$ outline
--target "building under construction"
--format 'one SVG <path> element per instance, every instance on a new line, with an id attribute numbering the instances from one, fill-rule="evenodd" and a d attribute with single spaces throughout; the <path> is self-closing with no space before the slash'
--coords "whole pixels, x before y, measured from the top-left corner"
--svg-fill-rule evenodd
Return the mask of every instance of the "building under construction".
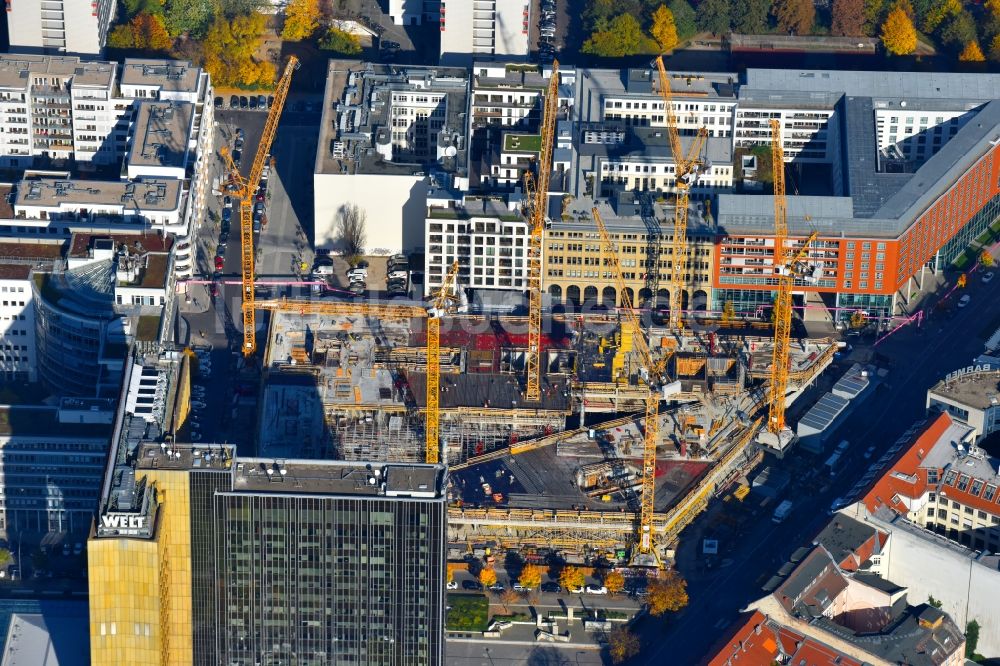
<path id="1" fill-rule="evenodd" d="M 627 550 L 634 541 L 642 474 L 643 442 L 643 403 L 649 389 L 640 381 L 645 370 L 632 348 L 629 325 L 605 313 L 595 316 L 561 316 L 546 321 L 542 344 L 541 401 L 529 404 L 524 395 L 526 321 L 522 318 L 461 315 L 440 320 L 440 438 L 443 461 L 451 466 L 449 536 L 453 542 L 511 547 L 557 548 L 582 554 L 593 549 Z M 267 457 L 330 457 L 347 460 L 420 462 L 425 454 L 427 363 L 426 318 L 380 316 L 346 305 L 334 314 L 301 312 L 294 307 L 274 308 L 265 359 L 266 381 L 258 431 L 259 455 Z M 773 344 L 765 326 L 716 326 L 715 330 L 671 332 L 652 325 L 647 332 L 656 357 L 669 359 L 668 373 L 676 380 L 661 389 L 668 408 L 661 411 L 655 475 L 654 532 L 658 547 L 665 548 L 713 497 L 724 491 L 760 460 L 762 452 L 755 440 L 761 424 L 750 419 L 766 402 L 762 389 Z M 837 346 L 832 341 L 800 338 L 792 345 L 790 397 L 830 363 Z"/>

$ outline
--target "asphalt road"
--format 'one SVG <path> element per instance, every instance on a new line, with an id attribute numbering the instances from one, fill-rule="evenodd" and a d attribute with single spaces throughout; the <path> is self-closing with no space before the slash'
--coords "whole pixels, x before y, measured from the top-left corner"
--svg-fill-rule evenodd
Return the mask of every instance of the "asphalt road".
<path id="1" fill-rule="evenodd" d="M 867 398 L 829 439 L 834 443 L 847 438 L 852 444 L 844 470 L 833 480 L 817 471 L 824 459 L 797 449 L 780 462 L 769 455 L 768 464 L 794 469 L 792 487 L 783 496 L 797 502 L 792 516 L 783 523 L 773 524 L 770 510 L 762 510 L 756 520 L 743 525 L 731 551 L 720 554 L 728 560 L 727 567 L 704 571 L 696 551 L 700 544 L 698 532 L 712 512 L 699 519 L 682 537 L 678 557 L 678 568 L 688 580 L 689 607 L 667 619 L 645 618 L 636 626 L 643 639 L 644 650 L 633 664 L 697 664 L 718 639 L 720 631 L 733 622 L 742 607 L 765 594 L 759 588 L 799 546 L 807 545 L 828 521 L 831 500 L 848 492 L 868 468 L 913 422 L 924 417 L 926 390 L 950 371 L 968 364 L 983 348 L 983 332 L 995 321 L 1000 320 L 1000 298 L 991 284 L 985 285 L 973 274 L 965 291 L 973 298 L 970 306 L 930 316 L 919 329 L 912 325 L 891 336 L 878 346 L 876 351 L 889 357 L 893 364 L 883 387 Z M 869 461 L 862 454 L 869 445 L 878 447 Z"/>

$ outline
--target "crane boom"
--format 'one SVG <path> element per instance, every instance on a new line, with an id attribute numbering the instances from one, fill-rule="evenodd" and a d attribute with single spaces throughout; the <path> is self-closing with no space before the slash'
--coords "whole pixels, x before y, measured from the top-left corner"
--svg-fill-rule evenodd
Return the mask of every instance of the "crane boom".
<path id="1" fill-rule="evenodd" d="M 652 559 L 654 563 L 658 562 L 653 546 L 652 531 L 654 512 L 656 448 L 658 443 L 659 409 L 659 395 L 655 387 L 663 368 L 663 363 L 653 361 L 651 352 L 641 328 L 639 319 L 635 312 L 621 268 L 618 255 L 596 206 L 592 214 L 600 235 L 603 247 L 607 251 L 613 277 L 622 300 L 620 312 L 624 315 L 632 334 L 634 343 L 649 374 L 647 381 L 650 389 L 645 401 L 645 414 L 642 483 L 640 502 L 639 547 L 640 558 Z"/>
<path id="2" fill-rule="evenodd" d="M 674 331 L 681 327 L 682 296 L 684 289 L 684 269 L 686 262 L 687 239 L 686 235 L 690 187 L 697 178 L 698 156 L 707 138 L 707 131 L 705 127 L 700 128 L 688 156 L 684 155 L 677 127 L 677 119 L 672 107 L 672 92 L 667 72 L 661 55 L 655 60 L 660 84 L 660 95 L 663 100 L 668 138 L 675 164 L 675 183 L 676 191 L 673 236 L 671 258 L 671 280 L 669 326 Z M 652 266 L 648 270 L 658 270 L 658 266 Z"/>
<path id="3" fill-rule="evenodd" d="M 439 409 L 440 387 L 440 318 L 447 309 L 450 289 L 457 286 L 457 277 L 460 266 L 456 260 L 452 266 L 435 298 L 433 310 L 428 313 L 427 330 L 427 349 L 426 405 L 425 424 L 425 463 L 434 464 L 439 463 L 440 451 Z"/>
<path id="4" fill-rule="evenodd" d="M 540 152 L 537 168 L 538 172 L 531 204 L 529 225 L 530 231 L 528 260 L 529 276 L 529 329 L 528 334 L 526 400 L 534 402 L 541 400 L 540 356 L 541 334 L 541 260 L 542 238 L 550 178 L 556 115 L 558 106 L 558 61 L 552 61 L 552 71 L 543 102 L 540 138 Z"/>
<path id="5" fill-rule="evenodd" d="M 247 178 L 241 177 L 227 150 L 221 151 L 236 186 L 234 194 L 239 201 L 240 221 L 242 293 L 243 343 L 243 352 L 245 356 L 252 356 L 256 350 L 256 329 L 254 300 L 255 258 L 252 215 L 254 190 L 260 180 L 266 160 L 275 136 L 294 70 L 298 68 L 298 59 L 291 55 L 273 93 L 274 101 L 268 113 L 264 128 Z"/>

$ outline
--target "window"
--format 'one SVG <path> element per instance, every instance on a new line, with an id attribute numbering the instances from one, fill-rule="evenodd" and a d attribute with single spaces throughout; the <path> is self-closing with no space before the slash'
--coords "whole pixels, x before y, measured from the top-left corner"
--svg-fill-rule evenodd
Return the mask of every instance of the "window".
<path id="1" fill-rule="evenodd" d="M 957 474 L 954 470 L 949 470 L 946 475 L 944 481 L 945 484 L 950 486 L 954 485 L 954 482 Z"/>
<path id="2" fill-rule="evenodd" d="M 970 481 L 969 477 L 963 474 L 964 475 L 960 475 L 959 480 L 957 486 L 956 486 L 958 490 L 965 492 L 967 489 Z"/>
<path id="3" fill-rule="evenodd" d="M 927 480 L 928 484 L 937 484 L 939 481 L 939 474 L 937 469 L 929 469 L 927 472 Z"/>
<path id="4" fill-rule="evenodd" d="M 993 501 L 996 491 L 997 487 L 992 484 L 987 484 L 983 497 L 987 502 Z"/>
<path id="5" fill-rule="evenodd" d="M 973 481 L 970 491 L 969 491 L 971 495 L 975 496 L 979 496 L 983 486 L 983 482 L 977 479 Z"/>

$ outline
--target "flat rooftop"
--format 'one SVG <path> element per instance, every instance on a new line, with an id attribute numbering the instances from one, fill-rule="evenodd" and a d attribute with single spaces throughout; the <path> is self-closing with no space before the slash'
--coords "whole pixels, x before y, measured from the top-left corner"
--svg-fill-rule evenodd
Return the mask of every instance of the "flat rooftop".
<path id="1" fill-rule="evenodd" d="M 973 372 L 959 375 L 951 380 L 947 378 L 940 381 L 929 389 L 929 393 L 949 399 L 979 410 L 985 410 L 1000 404 L 1000 370 L 985 370 L 987 371 Z"/>
<path id="2" fill-rule="evenodd" d="M 13 54 L 2 54 L 0 58 L 0 88 L 14 89 L 28 91 L 31 76 L 45 74 L 72 78 L 71 86 L 89 86 L 110 87 L 114 80 L 117 64 L 110 62 L 81 62 L 80 58 L 73 56 L 53 56 Z"/>
<path id="3" fill-rule="evenodd" d="M 144 210 L 169 212 L 178 210 L 180 206 L 182 186 L 181 180 L 167 178 L 136 181 L 107 181 L 44 178 L 19 181 L 14 203 L 14 210 L 19 213 L 38 208 L 57 209 L 72 212 L 91 206 L 120 206 L 123 215 Z"/>
<path id="4" fill-rule="evenodd" d="M 345 496 L 390 497 L 410 496 L 420 498 L 435 499 L 444 498 L 445 467 L 441 465 L 401 464 L 390 463 L 380 464 L 311 460 L 283 460 L 246 458 L 234 460 L 232 491 L 281 494 L 311 494 Z"/>
<path id="5" fill-rule="evenodd" d="M 189 102 L 166 101 L 149 101 L 139 103 L 132 131 L 133 138 L 126 159 L 127 166 L 139 166 L 183 168 L 187 162 L 188 144 L 193 124 L 194 106 Z"/>
<path id="6" fill-rule="evenodd" d="M 105 439 L 111 435 L 112 429 L 111 424 L 64 422 L 60 420 L 58 408 L 45 406 L 0 406 L 0 436 L 49 437 L 70 438 Z"/>
<path id="7" fill-rule="evenodd" d="M 131 253 L 141 253 L 145 252 L 158 253 L 169 252 L 173 244 L 173 237 L 150 232 L 151 233 L 124 233 L 110 234 L 88 233 L 74 233 L 71 237 L 67 256 L 71 258 L 83 258 L 91 256 L 95 245 L 95 241 L 110 240 L 116 248 L 121 245 L 127 245 Z"/>
<path id="8" fill-rule="evenodd" d="M 329 60 L 315 172 L 325 174 L 376 174 L 410 176 L 423 175 L 431 164 L 445 172 L 465 172 L 468 147 L 465 139 L 469 78 L 469 70 L 461 68 L 390 65 L 341 60 Z M 436 159 L 436 146 L 428 146 L 432 158 L 418 161 L 402 156 L 399 161 L 387 161 L 375 149 L 377 144 L 387 143 L 392 121 L 389 117 L 393 91 L 422 91 L 445 94 L 445 116 L 438 136 L 439 146 L 449 144 L 455 148 L 452 156 Z"/>
<path id="9" fill-rule="evenodd" d="M 198 92 L 199 81 L 202 70 L 188 61 L 175 60 L 127 58 L 122 68 L 121 85 L 154 86 L 164 91 L 179 92 Z"/>

